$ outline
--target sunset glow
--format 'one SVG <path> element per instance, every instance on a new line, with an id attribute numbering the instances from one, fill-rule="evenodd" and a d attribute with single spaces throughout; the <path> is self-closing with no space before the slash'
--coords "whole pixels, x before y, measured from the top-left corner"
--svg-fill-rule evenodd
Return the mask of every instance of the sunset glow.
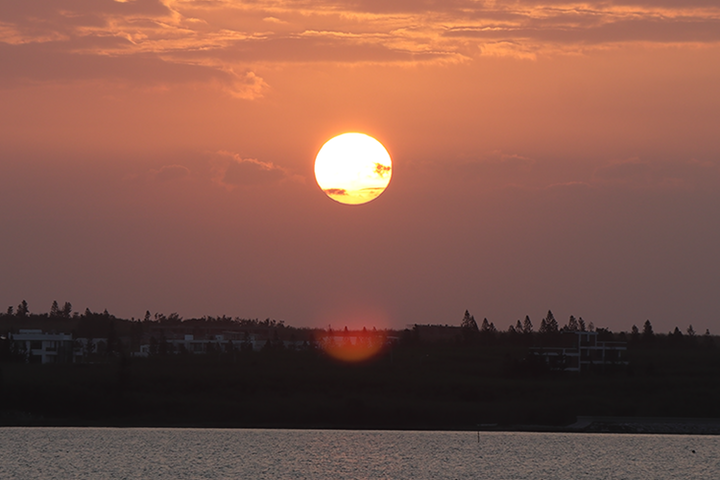
<path id="1" fill-rule="evenodd" d="M 0 240 L 4 277 L 0 278 L 0 309 L 27 301 L 31 311 L 47 311 L 53 300 L 129 318 L 162 312 L 187 318 L 217 315 L 278 319 L 307 327 L 400 328 L 415 324 L 455 324 L 466 309 L 503 329 L 528 315 L 535 320 L 552 308 L 559 320 L 578 315 L 617 330 L 650 318 L 658 330 L 673 331 L 678 318 L 692 318 L 696 331 L 715 330 L 720 308 L 720 141 L 720 3 L 712 0 L 646 0 L 384 1 L 72 0 L 5 0 L 0 8 Z M 348 323 L 342 313 L 367 303 L 387 314 L 387 322 Z"/>

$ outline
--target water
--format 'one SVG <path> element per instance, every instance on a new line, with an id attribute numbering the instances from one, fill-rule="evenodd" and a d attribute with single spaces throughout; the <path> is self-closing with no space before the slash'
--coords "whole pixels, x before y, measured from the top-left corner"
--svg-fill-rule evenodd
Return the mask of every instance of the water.
<path id="1" fill-rule="evenodd" d="M 720 479 L 720 436 L 692 436 L 482 432 L 479 439 L 476 432 L 415 432 L 393 431 L 165 429 L 65 428 L 0 428 L 0 479 L 11 479 L 351 479 L 670 479 L 675 478 Z"/>

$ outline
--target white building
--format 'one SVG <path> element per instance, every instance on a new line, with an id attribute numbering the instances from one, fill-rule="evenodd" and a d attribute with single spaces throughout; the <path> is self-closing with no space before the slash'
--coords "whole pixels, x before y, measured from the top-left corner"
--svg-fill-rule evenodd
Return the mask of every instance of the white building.
<path id="1" fill-rule="evenodd" d="M 607 366 L 627 365 L 627 342 L 603 341 L 598 341 L 598 332 L 576 331 L 578 332 L 562 332 L 561 339 L 564 340 L 560 346 L 542 347 L 531 347 L 531 352 L 544 358 L 552 370 L 582 372 L 598 368 L 602 370 Z"/>
<path id="2" fill-rule="evenodd" d="M 73 361 L 73 340 L 71 334 L 57 333 L 45 333 L 38 329 L 20 329 L 19 333 L 11 335 L 12 340 L 14 341 L 20 351 L 26 352 L 28 363 L 65 363 Z"/>

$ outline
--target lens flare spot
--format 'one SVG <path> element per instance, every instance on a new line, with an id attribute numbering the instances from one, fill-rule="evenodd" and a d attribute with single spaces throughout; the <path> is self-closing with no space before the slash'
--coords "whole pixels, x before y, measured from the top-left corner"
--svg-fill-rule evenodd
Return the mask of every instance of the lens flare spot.
<path id="1" fill-rule="evenodd" d="M 341 331 L 335 331 L 331 330 L 320 333 L 317 339 L 318 344 L 326 354 L 335 359 L 344 362 L 354 363 L 361 362 L 372 359 L 378 355 L 384 350 L 388 340 L 386 332 L 375 330 L 370 331 L 364 328 L 361 330 L 349 330 L 346 328 Z"/>

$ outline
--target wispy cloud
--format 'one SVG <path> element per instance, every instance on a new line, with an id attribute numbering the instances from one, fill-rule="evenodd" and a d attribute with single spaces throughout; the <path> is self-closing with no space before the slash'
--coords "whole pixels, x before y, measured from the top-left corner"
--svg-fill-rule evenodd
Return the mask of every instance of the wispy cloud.
<path id="1" fill-rule="evenodd" d="M 267 86 L 257 73 L 262 66 L 302 62 L 414 64 L 468 61 L 483 54 L 535 58 L 540 54 L 561 51 L 576 51 L 610 45 L 644 42 L 663 44 L 715 44 L 720 42 L 720 7 L 715 0 L 614 0 L 578 2 L 555 0 L 518 0 L 510 2 L 458 0 L 348 0 L 344 1 L 260 0 L 251 3 L 222 0 L 146 0 L 122 1 L 64 0 L 29 0 L 3 3 L 0 7 L 0 60 L 4 85 L 27 81 L 73 81 L 104 76 L 142 82 L 157 78 L 170 83 L 203 82 L 219 85 L 236 98 L 257 99 Z"/>
<path id="2" fill-rule="evenodd" d="M 614 187 L 653 189 L 694 189 L 709 185 L 712 189 L 720 177 L 720 168 L 712 162 L 700 162 L 695 160 L 655 161 L 637 158 L 632 158 L 624 160 L 609 162 L 596 168 L 593 174 L 592 180 L 593 184 Z"/>
<path id="3" fill-rule="evenodd" d="M 158 169 L 149 171 L 149 177 L 156 181 L 165 182 L 179 179 L 187 177 L 190 175 L 190 169 L 181 165 L 166 165 Z"/>
<path id="4" fill-rule="evenodd" d="M 238 187 L 274 183 L 293 177 L 286 169 L 270 162 L 265 162 L 252 158 L 244 158 L 237 154 L 221 151 L 211 157 L 211 164 L 212 178 L 215 183 L 229 190 L 232 190 Z"/>

